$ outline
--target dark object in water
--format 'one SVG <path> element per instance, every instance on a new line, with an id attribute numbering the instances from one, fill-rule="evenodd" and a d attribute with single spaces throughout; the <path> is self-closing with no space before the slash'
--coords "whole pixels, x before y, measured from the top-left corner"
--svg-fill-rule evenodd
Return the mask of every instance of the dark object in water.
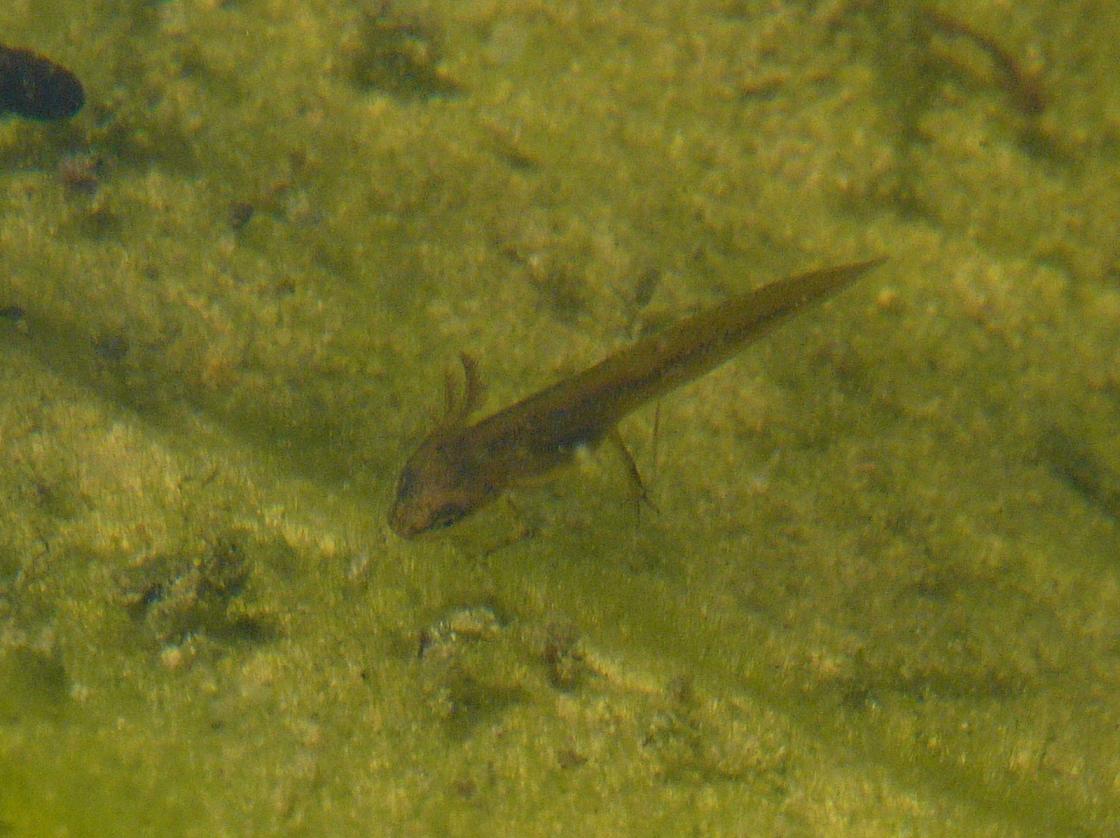
<path id="1" fill-rule="evenodd" d="M 1071 435 L 1059 427 L 1048 427 L 1041 436 L 1040 453 L 1054 474 L 1065 482 L 1087 500 L 1115 519 L 1120 520 L 1120 474 L 1099 458 L 1087 443 Z"/>
<path id="2" fill-rule="evenodd" d="M 72 117 L 82 108 L 85 99 L 82 85 L 75 75 L 60 65 L 29 50 L 0 46 L 0 115 L 11 112 L 29 119 L 42 120 L 56 120 Z"/>
<path id="3" fill-rule="evenodd" d="M 102 359 L 113 362 L 119 362 L 127 356 L 130 346 L 127 337 L 120 333 L 105 333 L 94 339 L 93 346 L 95 353 Z"/>

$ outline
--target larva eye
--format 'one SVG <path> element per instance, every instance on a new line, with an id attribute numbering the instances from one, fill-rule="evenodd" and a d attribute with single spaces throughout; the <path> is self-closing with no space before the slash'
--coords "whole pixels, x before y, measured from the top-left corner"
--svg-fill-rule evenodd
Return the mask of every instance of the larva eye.
<path id="1" fill-rule="evenodd" d="M 443 529 L 451 526 L 464 517 L 466 510 L 455 504 L 446 504 L 437 510 L 432 519 L 432 528 L 436 528 Z"/>

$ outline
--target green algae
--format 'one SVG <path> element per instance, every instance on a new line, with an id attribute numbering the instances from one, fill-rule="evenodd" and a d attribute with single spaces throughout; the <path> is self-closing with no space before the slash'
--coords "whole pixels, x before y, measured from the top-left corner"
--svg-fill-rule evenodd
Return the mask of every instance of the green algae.
<path id="1" fill-rule="evenodd" d="M 6 43 L 33 46 L 79 72 L 90 99 L 68 125 L 0 124 L 0 389 L 0 833 L 250 834 L 1037 834 L 1110 834 L 1118 825 L 1117 524 L 1108 487 L 1117 471 L 1118 117 L 1114 21 L 1103 3 L 941 5 L 1040 70 L 1049 107 L 1029 115 L 928 31 L 918 4 L 788 3 L 534 4 L 291 4 L 278 1 L 55 3 L 43 14 L 18 1 L 0 13 Z M 776 274 L 881 253 L 891 261 L 860 288 L 785 327 L 733 364 L 663 402 L 654 446 L 652 410 L 623 423 L 660 511 L 635 525 L 624 479 L 606 458 L 517 497 L 520 520 L 500 509 L 444 537 L 403 544 L 383 524 L 397 467 L 438 409 L 445 368 L 462 349 L 478 356 L 492 408 L 533 390 L 666 319 Z"/>

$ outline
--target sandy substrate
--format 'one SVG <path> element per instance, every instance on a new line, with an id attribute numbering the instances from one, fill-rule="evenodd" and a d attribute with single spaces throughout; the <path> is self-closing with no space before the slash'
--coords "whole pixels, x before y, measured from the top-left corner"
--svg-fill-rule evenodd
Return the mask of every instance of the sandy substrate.
<path id="1" fill-rule="evenodd" d="M 269 0 L 15 0 L 0 7 L 2 42 L 46 53 L 83 79 L 86 106 L 69 122 L 0 121 L 0 834 L 118 834 L 683 835 L 1116 834 L 1120 829 L 1120 200 L 1120 18 L 1105 1 L 915 3 L 725 1 L 340 3 Z M 658 507 L 636 520 L 623 468 L 605 452 L 440 536 L 402 542 L 384 523 L 400 464 L 440 414 L 446 373 L 462 350 L 477 358 L 492 410 L 580 368 L 660 325 L 782 274 L 881 254 L 889 260 L 849 292 L 790 323 L 728 365 L 625 420 L 621 429 Z"/>

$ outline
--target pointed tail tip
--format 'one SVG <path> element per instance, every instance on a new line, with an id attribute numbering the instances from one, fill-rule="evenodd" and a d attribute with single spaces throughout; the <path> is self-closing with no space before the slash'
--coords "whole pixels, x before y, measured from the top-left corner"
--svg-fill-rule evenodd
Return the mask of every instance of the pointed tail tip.
<path id="1" fill-rule="evenodd" d="M 846 265 L 846 269 L 851 271 L 857 275 L 865 273 L 885 263 L 889 258 L 885 255 L 880 255 Z"/>
<path id="2" fill-rule="evenodd" d="M 833 276 L 835 290 L 847 287 L 866 274 L 885 263 L 888 257 L 882 255 L 825 269 L 820 273 Z"/>
<path id="3" fill-rule="evenodd" d="M 868 272 L 879 266 L 887 260 L 884 255 L 867 259 L 813 270 L 806 273 L 792 276 L 773 284 L 773 288 L 784 288 L 794 302 L 791 311 L 815 300 L 820 300 L 848 288 Z"/>

